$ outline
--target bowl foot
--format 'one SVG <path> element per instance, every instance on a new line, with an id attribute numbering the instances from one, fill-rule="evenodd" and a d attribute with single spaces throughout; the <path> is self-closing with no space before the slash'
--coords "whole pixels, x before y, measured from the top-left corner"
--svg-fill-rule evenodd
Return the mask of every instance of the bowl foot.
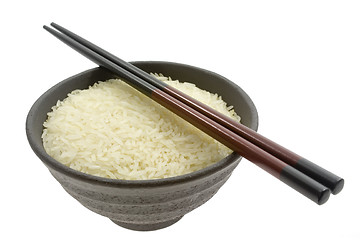
<path id="1" fill-rule="evenodd" d="M 132 223 L 123 222 L 111 219 L 110 220 L 116 224 L 120 226 L 131 230 L 140 231 L 151 231 L 160 229 L 165 228 L 172 225 L 178 221 L 182 218 L 182 216 L 168 221 L 163 222 L 159 222 L 150 224 Z"/>

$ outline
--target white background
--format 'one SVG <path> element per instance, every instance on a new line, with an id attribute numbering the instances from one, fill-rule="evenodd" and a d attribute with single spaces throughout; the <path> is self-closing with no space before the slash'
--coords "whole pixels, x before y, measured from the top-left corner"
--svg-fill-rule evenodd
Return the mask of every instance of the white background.
<path id="1" fill-rule="evenodd" d="M 1 239 L 187 239 L 197 237 L 204 239 L 230 238 L 239 239 L 360 239 L 359 220 L 360 208 L 359 179 L 359 121 L 360 39 L 360 9 L 358 1 L 224 1 L 86 1 L 14 1 L 0 2 L 1 119 L 1 135 L 2 144 L 0 184 L 1 194 L 0 201 Z M 52 177 L 46 168 L 30 149 L 25 134 L 25 118 L 33 102 L 47 89 L 61 80 L 95 66 L 95 65 L 47 33 L 41 26 L 53 21 L 62 25 L 128 61 L 141 60 L 161 60 L 185 63 L 214 71 L 234 81 L 248 93 L 256 105 L 260 116 L 259 132 L 343 177 L 346 182 L 344 190 L 338 195 L 334 196 L 324 205 L 318 206 L 246 160 L 242 161 L 229 180 L 211 200 L 169 228 L 152 232 L 135 232 L 118 227 L 107 219 L 89 211 L 68 195 Z"/>

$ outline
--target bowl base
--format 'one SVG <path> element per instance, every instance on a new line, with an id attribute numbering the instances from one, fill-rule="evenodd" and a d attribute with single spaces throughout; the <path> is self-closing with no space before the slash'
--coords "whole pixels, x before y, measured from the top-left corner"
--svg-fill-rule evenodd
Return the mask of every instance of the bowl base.
<path id="1" fill-rule="evenodd" d="M 165 228 L 172 225 L 177 222 L 183 217 L 181 215 L 180 217 L 167 221 L 163 222 L 159 222 L 150 224 L 142 224 L 122 222 L 117 220 L 110 219 L 111 221 L 120 226 L 131 230 L 140 231 L 152 231 L 160 229 Z"/>

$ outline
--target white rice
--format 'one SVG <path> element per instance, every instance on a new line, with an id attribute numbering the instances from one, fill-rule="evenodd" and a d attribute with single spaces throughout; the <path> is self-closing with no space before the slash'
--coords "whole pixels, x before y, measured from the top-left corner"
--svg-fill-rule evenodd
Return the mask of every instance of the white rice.
<path id="1" fill-rule="evenodd" d="M 44 124 L 44 130 L 42 136 L 45 149 L 48 154 L 58 161 L 74 169 L 85 173 L 108 178 L 133 180 L 165 178 L 184 174 L 199 170 L 220 160 L 232 152 L 226 147 L 128 85 L 119 79 L 112 79 L 107 81 L 97 83 L 85 90 L 75 90 L 69 94 L 67 98 L 57 103 L 48 114 L 48 118 Z M 232 118 L 240 122 L 240 117 L 219 96 L 197 88 L 194 84 L 175 81 L 161 75 L 156 75 L 159 79 Z"/>

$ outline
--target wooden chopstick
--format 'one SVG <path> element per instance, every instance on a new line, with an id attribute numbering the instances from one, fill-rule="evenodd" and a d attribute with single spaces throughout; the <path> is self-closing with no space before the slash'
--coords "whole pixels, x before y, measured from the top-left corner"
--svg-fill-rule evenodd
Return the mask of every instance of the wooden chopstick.
<path id="1" fill-rule="evenodd" d="M 81 37 L 55 23 L 50 23 L 54 28 L 97 53 L 113 62 L 142 79 L 153 85 L 191 107 L 224 126 L 233 131 L 254 144 L 302 172 L 330 189 L 334 195 L 335 194 L 339 193 L 342 189 L 344 185 L 344 180 L 336 175 L 280 145 L 261 135 L 255 131 L 236 121 L 218 112 L 204 104 L 170 86 L 131 64 L 110 53 Z"/>
<path id="2" fill-rule="evenodd" d="M 175 113 L 203 131 L 238 153 L 242 156 L 251 161 L 282 181 L 318 204 L 324 204 L 328 199 L 330 194 L 330 190 L 320 183 L 260 148 L 229 129 L 175 98 L 159 88 L 147 82 L 130 72 L 124 69 L 112 61 L 85 46 L 68 36 L 58 32 L 44 25 L 45 29 L 62 41 L 83 55 L 99 65 L 115 73 L 125 81 L 146 95 Z"/>

